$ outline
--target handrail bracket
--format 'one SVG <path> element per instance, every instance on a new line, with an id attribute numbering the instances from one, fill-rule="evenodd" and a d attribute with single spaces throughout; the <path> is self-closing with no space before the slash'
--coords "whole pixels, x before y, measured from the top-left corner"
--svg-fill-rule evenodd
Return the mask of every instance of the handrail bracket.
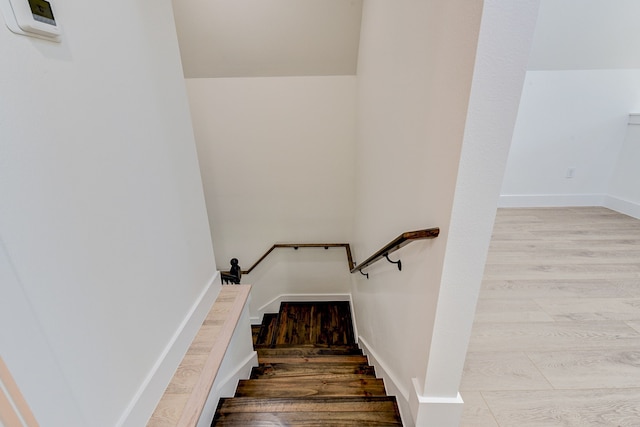
<path id="1" fill-rule="evenodd" d="M 388 262 L 393 264 L 397 264 L 398 270 L 401 271 L 402 269 L 402 265 L 401 260 L 396 261 L 392 261 L 388 256 L 388 253 L 385 253 L 384 256 Z"/>

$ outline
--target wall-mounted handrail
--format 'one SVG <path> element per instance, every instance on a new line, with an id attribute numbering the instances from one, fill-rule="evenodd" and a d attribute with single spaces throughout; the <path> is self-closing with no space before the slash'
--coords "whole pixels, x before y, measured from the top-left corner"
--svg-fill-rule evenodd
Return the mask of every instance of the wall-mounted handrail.
<path id="1" fill-rule="evenodd" d="M 360 264 L 356 266 L 353 260 L 351 249 L 349 243 L 295 243 L 275 244 L 269 249 L 247 270 L 242 270 L 242 274 L 249 274 L 272 252 L 276 249 L 281 248 L 293 248 L 297 250 L 299 248 L 321 248 L 328 249 L 331 247 L 341 247 L 345 248 L 349 270 L 351 273 L 360 272 L 368 278 L 368 274 L 362 273 L 362 270 L 379 260 L 385 258 L 390 262 L 396 264 L 400 270 L 402 266 L 401 261 L 391 261 L 388 255 L 416 240 L 429 239 L 435 238 L 439 235 L 440 229 L 436 227 L 432 228 L 403 233 L 395 239 L 390 242 Z M 225 280 L 235 283 L 229 271 L 222 271 L 222 280 L 224 281 L 226 276 L 230 276 Z"/>
<path id="2" fill-rule="evenodd" d="M 416 240 L 429 239 L 435 238 L 439 235 L 440 229 L 436 227 L 434 228 L 425 229 L 403 233 L 377 251 L 363 262 L 351 269 L 351 273 L 360 272 L 368 278 L 368 274 L 362 273 L 362 270 L 381 259 L 385 258 L 390 262 L 397 264 L 399 269 L 401 269 L 401 261 L 391 261 L 388 256 L 397 250 Z"/>
<path id="3" fill-rule="evenodd" d="M 287 243 L 285 244 L 275 244 L 268 250 L 248 269 L 242 271 L 242 274 L 249 274 L 254 269 L 274 250 L 280 248 L 293 248 L 297 250 L 299 248 L 323 248 L 327 249 L 331 247 L 345 247 L 349 271 L 355 266 L 352 255 L 349 243 Z"/>

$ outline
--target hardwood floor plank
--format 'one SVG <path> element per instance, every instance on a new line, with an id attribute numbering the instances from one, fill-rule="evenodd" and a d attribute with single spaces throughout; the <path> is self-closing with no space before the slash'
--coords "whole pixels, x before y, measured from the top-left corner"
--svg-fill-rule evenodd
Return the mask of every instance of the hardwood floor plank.
<path id="1" fill-rule="evenodd" d="M 222 414 L 234 412 L 266 412 L 270 413 L 281 412 L 312 412 L 316 411 L 357 412 L 365 412 L 369 411 L 380 412 L 396 411 L 397 407 L 394 398 L 374 396 L 372 397 L 310 397 L 306 399 L 276 398 L 269 399 L 249 398 L 237 398 L 221 399 L 218 411 Z"/>
<path id="2" fill-rule="evenodd" d="M 498 209 L 462 382 L 463 392 L 471 397 L 463 415 L 463 426 L 498 426 L 502 427 L 555 426 L 640 426 L 640 255 L 640 220 L 603 208 L 554 208 Z"/>
<path id="3" fill-rule="evenodd" d="M 292 378 L 287 380 L 281 379 L 277 381 L 270 379 L 241 380 L 237 387 L 235 397 L 296 397 L 319 396 L 386 396 L 385 388 L 382 380 L 369 378 L 363 379 L 308 379 Z"/>
<path id="4" fill-rule="evenodd" d="M 493 352 L 468 353 L 460 389 L 462 391 L 471 391 L 490 390 L 494 391 L 513 390 L 537 390 L 552 389 L 551 385 L 536 366 L 524 352 L 506 352 L 499 351 Z"/>
<path id="5" fill-rule="evenodd" d="M 482 392 L 484 398 L 500 426 L 537 427 L 587 427 L 594 426 L 627 427 L 638 427 L 640 418 L 640 389 L 624 389 L 602 390 L 556 390 L 534 391 Z"/>
<path id="6" fill-rule="evenodd" d="M 304 379 L 309 377 L 322 379 L 339 378 L 342 376 L 348 376 L 357 375 L 361 377 L 375 377 L 375 372 L 373 367 L 366 364 L 348 363 L 331 363 L 321 364 L 319 363 L 312 365 L 304 363 L 302 364 L 264 364 L 252 369 L 251 379 L 264 378 L 271 378 L 273 379 L 295 377 Z"/>
<path id="7" fill-rule="evenodd" d="M 323 364 L 328 363 L 351 363 L 364 364 L 368 363 L 367 357 L 362 355 L 352 355 L 330 356 L 317 355 L 315 356 L 270 356 L 258 357 L 258 362 L 261 364 L 267 364 L 290 363 L 294 364 L 303 363 L 307 363 L 312 364 L 319 363 Z"/>
<path id="8" fill-rule="evenodd" d="M 496 280 L 484 279 L 479 299 L 502 298 L 559 298 L 608 297 L 616 298 L 634 296 L 621 281 L 602 279 L 569 279 L 542 279 Z"/>
<path id="9" fill-rule="evenodd" d="M 538 298 L 533 300 L 544 310 L 548 313 L 556 320 L 625 320 L 640 320 L 640 298 L 543 298 Z"/>
<path id="10" fill-rule="evenodd" d="M 284 426 L 295 427 L 300 426 L 311 427 L 385 427 L 402 426 L 401 422 L 397 420 L 393 412 L 364 412 L 355 417 L 352 412 L 300 412 L 268 414 L 240 413 L 226 414 L 217 419 L 216 426 L 267 427 L 279 427 Z"/>
<path id="11" fill-rule="evenodd" d="M 465 391 L 461 393 L 464 403 L 464 407 L 460 425 L 460 427 L 499 427 L 497 423 L 480 392 Z"/>
<path id="12" fill-rule="evenodd" d="M 640 321 L 627 321 L 626 324 L 635 330 L 639 332 L 640 332 Z"/>
<path id="13" fill-rule="evenodd" d="M 333 301 L 331 302 L 282 302 L 274 344 L 279 345 L 317 344 L 338 345 L 355 345 L 349 301 Z"/>
<path id="14" fill-rule="evenodd" d="M 568 351 L 604 348 L 640 348 L 640 334 L 622 321 L 606 321 L 597 322 L 521 322 L 503 323 L 497 322 L 475 323 L 473 329 L 469 347 L 469 352 L 494 351 L 555 351 L 564 350 Z"/>
<path id="15" fill-rule="evenodd" d="M 560 279 L 564 278 L 573 279 L 592 279 L 596 278 L 609 279 L 615 278 L 622 279 L 640 279 L 640 264 L 600 264 L 596 265 L 590 264 L 570 264 L 540 263 L 535 265 L 522 263 L 512 263 L 514 264 L 496 265 L 487 265 L 485 269 L 484 277 L 489 279 L 494 278 L 513 280 L 537 278 L 540 279 L 549 278 Z"/>
<path id="16" fill-rule="evenodd" d="M 532 299 L 515 298 L 489 299 L 484 298 L 479 300 L 476 309 L 475 322 L 552 322 L 555 320 L 546 312 Z"/>
<path id="17" fill-rule="evenodd" d="M 632 350 L 615 350 L 607 349 L 584 351 L 560 352 L 531 352 L 527 353 L 530 359 L 550 383 L 557 389 L 621 388 L 631 388 L 640 386 L 640 347 Z"/>
<path id="18" fill-rule="evenodd" d="M 383 380 L 375 377 L 374 369 L 367 364 L 367 358 L 355 343 L 349 301 L 334 302 L 283 302 L 277 315 L 265 315 L 261 328 L 253 328 L 256 338 L 255 345 L 260 365 L 252 370 L 251 379 L 239 381 L 234 398 L 224 398 L 220 400 L 212 425 L 259 426 L 402 426 L 396 398 L 387 396 Z"/>
<path id="19" fill-rule="evenodd" d="M 633 297 L 640 297 L 640 280 L 620 280 L 615 282 L 617 286 L 618 286 L 625 290 L 629 294 Z"/>
<path id="20" fill-rule="evenodd" d="M 271 357 L 284 355 L 289 356 L 299 356 L 301 357 L 321 355 L 362 355 L 362 350 L 355 346 L 328 346 L 320 345 L 318 346 L 310 345 L 304 346 L 280 346 L 272 348 L 257 348 L 258 355 L 264 357 Z"/>

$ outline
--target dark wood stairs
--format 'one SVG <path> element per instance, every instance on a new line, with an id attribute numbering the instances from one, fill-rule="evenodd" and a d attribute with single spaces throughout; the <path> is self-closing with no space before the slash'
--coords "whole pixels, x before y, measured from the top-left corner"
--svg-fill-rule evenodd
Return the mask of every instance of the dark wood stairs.
<path id="1" fill-rule="evenodd" d="M 254 346 L 258 354 L 259 367 L 253 368 L 250 379 L 240 380 L 234 398 L 221 398 L 212 425 L 213 426 L 402 426 L 395 397 L 387 396 L 382 379 L 376 379 L 374 370 L 355 343 L 349 302 L 282 303 L 278 314 L 265 314 L 262 324 L 253 326 Z"/>

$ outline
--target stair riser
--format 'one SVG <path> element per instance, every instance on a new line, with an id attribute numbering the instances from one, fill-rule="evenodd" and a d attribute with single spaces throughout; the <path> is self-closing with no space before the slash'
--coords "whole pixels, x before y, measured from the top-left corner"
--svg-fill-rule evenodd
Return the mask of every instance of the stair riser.
<path id="1" fill-rule="evenodd" d="M 257 352 L 259 356 L 264 357 L 286 356 L 291 357 L 323 356 L 328 355 L 334 356 L 341 355 L 362 355 L 362 349 L 351 347 L 327 347 L 325 348 L 257 348 Z"/>
<path id="2" fill-rule="evenodd" d="M 273 357 L 258 357 L 258 362 L 261 364 L 271 364 L 284 363 L 297 364 L 304 363 L 309 364 L 318 363 L 322 364 L 335 363 L 348 363 L 367 364 L 368 362 L 366 356 L 320 356 L 298 357 L 289 357 L 283 356 L 281 357 L 275 356 Z"/>

